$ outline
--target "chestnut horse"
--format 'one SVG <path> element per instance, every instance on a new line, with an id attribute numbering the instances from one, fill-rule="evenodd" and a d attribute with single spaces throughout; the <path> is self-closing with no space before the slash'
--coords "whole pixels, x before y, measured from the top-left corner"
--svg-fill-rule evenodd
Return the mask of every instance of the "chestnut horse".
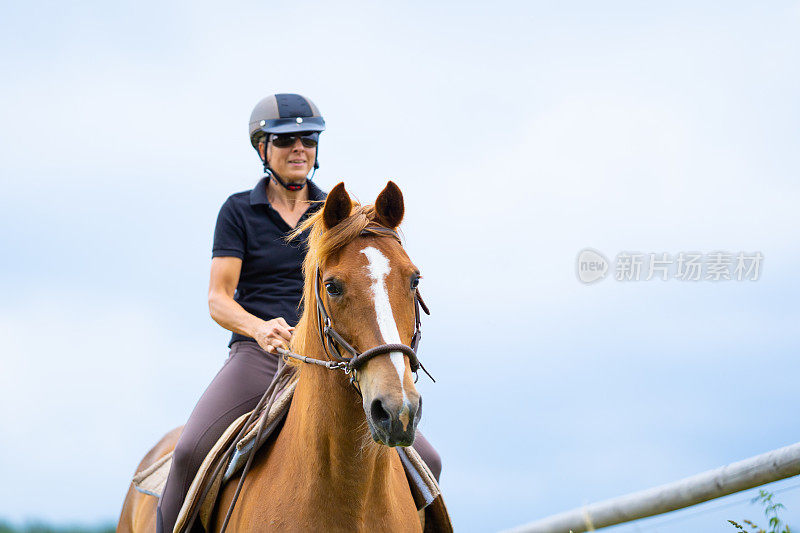
<path id="1" fill-rule="evenodd" d="M 391 446 L 411 446 L 421 413 L 421 397 L 415 387 L 409 356 L 393 350 L 370 358 L 357 372 L 358 392 L 343 372 L 313 365 L 301 365 L 293 400 L 281 432 L 256 455 L 228 524 L 227 531 L 422 531 L 422 527 L 399 456 Z M 330 359 L 319 332 L 320 313 L 315 302 L 318 294 L 338 333 L 359 352 L 389 343 L 410 344 L 415 330 L 415 290 L 420 274 L 397 240 L 379 232 L 380 228 L 396 229 L 404 215 L 402 192 L 390 181 L 371 207 L 352 202 L 341 182 L 330 192 L 323 208 L 303 223 L 294 234 L 310 229 L 308 251 L 303 267 L 304 274 L 303 313 L 290 343 L 293 352 L 319 359 Z M 124 505 L 117 531 L 154 532 L 157 499 L 130 488 Z M 181 428 L 171 431 L 150 451 L 138 467 L 138 472 L 173 449 Z M 222 488 L 212 530 L 219 531 L 238 482 L 237 475 Z"/>

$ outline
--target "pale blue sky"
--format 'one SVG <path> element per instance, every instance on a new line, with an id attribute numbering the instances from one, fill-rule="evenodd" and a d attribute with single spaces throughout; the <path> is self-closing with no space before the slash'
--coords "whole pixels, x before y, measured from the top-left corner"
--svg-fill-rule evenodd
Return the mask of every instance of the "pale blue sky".
<path id="1" fill-rule="evenodd" d="M 15 3 L 6 7 L 0 25 L 0 63 L 5 74 L 0 90 L 0 242 L 5 258 L 0 264 L 0 469 L 7 481 L 0 490 L 0 519 L 94 522 L 117 519 L 134 466 L 163 433 L 182 422 L 225 358 L 227 334 L 207 316 L 206 291 L 212 231 L 219 207 L 230 193 L 250 188 L 259 179 L 259 163 L 247 140 L 246 123 L 255 101 L 272 92 L 298 92 L 313 98 L 327 118 L 316 181 L 327 190 L 343 179 L 354 196 L 369 203 L 390 177 L 406 193 L 406 248 L 424 274 L 423 290 L 434 314 L 425 321 L 421 355 L 439 382 L 419 385 L 426 401 L 422 427 L 444 458 L 442 487 L 458 531 L 493 531 L 597 500 L 663 483 L 798 441 L 798 276 L 800 73 L 800 3 L 535 3 L 502 1 L 489 3 L 264 3 L 148 2 Z M 602 282 L 586 287 L 575 278 L 575 255 L 586 246 L 605 252 L 760 251 L 765 258 L 758 282 Z M 617 528 L 621 532 L 731 531 L 724 520 L 759 516 L 743 494 L 731 497 L 732 507 L 669 522 L 670 516 Z M 796 526 L 800 528 L 800 488 L 779 494 Z"/>

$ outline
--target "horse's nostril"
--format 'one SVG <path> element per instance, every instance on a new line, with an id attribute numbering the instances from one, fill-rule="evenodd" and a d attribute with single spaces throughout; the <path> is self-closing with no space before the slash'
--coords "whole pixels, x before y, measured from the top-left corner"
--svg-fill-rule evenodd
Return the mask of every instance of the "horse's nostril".
<path id="1" fill-rule="evenodd" d="M 370 413 L 374 423 L 379 424 L 390 424 L 390 417 L 389 413 L 385 410 L 380 399 L 374 399 L 371 405 Z"/>

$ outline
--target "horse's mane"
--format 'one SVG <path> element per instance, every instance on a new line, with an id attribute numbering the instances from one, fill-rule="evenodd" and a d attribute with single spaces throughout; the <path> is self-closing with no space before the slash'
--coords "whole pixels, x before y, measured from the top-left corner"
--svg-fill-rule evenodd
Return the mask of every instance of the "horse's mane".
<path id="1" fill-rule="evenodd" d="M 294 332 L 291 344 L 292 351 L 306 355 L 310 347 L 309 343 L 318 337 L 317 331 L 319 316 L 315 298 L 314 284 L 317 268 L 340 249 L 354 240 L 369 226 L 379 225 L 376 219 L 376 213 L 373 205 L 363 206 L 353 200 L 349 216 L 330 229 L 325 228 L 323 217 L 323 207 L 304 221 L 290 234 L 289 239 L 299 238 L 304 231 L 309 230 L 309 235 L 306 242 L 307 252 L 302 268 L 304 279 L 303 295 L 299 307 L 303 312 Z"/>

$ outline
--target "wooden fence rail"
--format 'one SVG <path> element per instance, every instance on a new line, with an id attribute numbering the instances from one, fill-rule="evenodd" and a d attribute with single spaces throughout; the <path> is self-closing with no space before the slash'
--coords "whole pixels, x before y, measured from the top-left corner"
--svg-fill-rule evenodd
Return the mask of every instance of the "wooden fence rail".
<path id="1" fill-rule="evenodd" d="M 788 446 L 673 482 L 608 500 L 595 503 L 511 529 L 506 533 L 580 533 L 669 512 L 800 474 L 800 443 Z"/>

